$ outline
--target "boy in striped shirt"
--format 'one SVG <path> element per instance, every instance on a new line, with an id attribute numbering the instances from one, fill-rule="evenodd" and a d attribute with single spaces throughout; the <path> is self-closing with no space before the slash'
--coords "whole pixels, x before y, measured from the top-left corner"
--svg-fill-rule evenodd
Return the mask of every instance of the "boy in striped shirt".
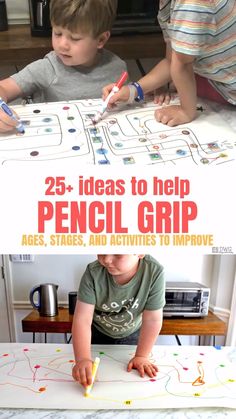
<path id="1" fill-rule="evenodd" d="M 160 104 L 168 104 L 171 96 L 163 91 L 163 87 L 173 82 L 180 100 L 180 105 L 174 105 L 157 109 L 155 113 L 156 120 L 169 126 L 174 126 L 192 121 L 196 116 L 197 96 L 202 97 L 222 103 L 230 103 L 236 106 L 236 0 L 160 0 L 158 18 L 166 44 L 166 57 L 159 62 L 149 73 L 133 85 L 124 87 L 110 99 L 110 104 L 120 101 L 132 100 L 156 89 L 159 91 L 154 102 Z M 104 97 L 111 90 L 109 85 L 104 90 Z"/>

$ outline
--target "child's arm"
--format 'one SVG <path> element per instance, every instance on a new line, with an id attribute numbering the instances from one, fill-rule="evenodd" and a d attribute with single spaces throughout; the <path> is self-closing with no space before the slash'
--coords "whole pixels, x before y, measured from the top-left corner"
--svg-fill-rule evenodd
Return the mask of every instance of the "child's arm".
<path id="1" fill-rule="evenodd" d="M 170 65 L 171 49 L 168 43 L 166 46 L 166 57 L 161 60 L 153 69 L 138 81 L 142 89 L 144 94 L 151 92 L 165 85 L 171 81 L 170 70 Z M 130 91 L 128 86 L 123 86 L 118 93 L 114 94 L 110 99 L 108 107 L 111 107 L 119 101 L 122 102 L 128 102 L 129 98 Z M 103 92 L 103 99 L 105 100 L 114 85 L 112 84 L 104 87 Z"/>
<path id="2" fill-rule="evenodd" d="M 140 332 L 138 344 L 135 355 L 130 361 L 126 370 L 129 372 L 133 369 L 131 368 L 137 369 L 142 378 L 145 374 L 145 373 L 151 377 L 155 376 L 157 371 L 157 366 L 149 361 L 149 356 L 158 336 L 162 326 L 162 320 L 163 314 L 162 309 L 153 311 L 149 310 L 144 310 L 142 318 L 142 324 Z"/>
<path id="3" fill-rule="evenodd" d="M 17 83 L 10 77 L 0 81 L 0 96 L 6 103 L 15 99 L 22 96 L 23 94 Z M 11 131 L 16 127 L 18 123 L 13 119 L 8 116 L 4 111 L 0 109 L 0 132 L 6 132 Z"/>
<path id="4" fill-rule="evenodd" d="M 171 76 L 175 86 L 177 90 L 180 101 L 180 105 L 174 105 L 167 108 L 159 109 L 156 111 L 155 116 L 158 121 L 170 126 L 174 126 L 192 121 L 196 115 L 196 109 L 197 99 L 195 78 L 193 68 L 193 62 L 195 57 L 189 55 L 178 53 L 172 50 L 171 71 Z"/>
<path id="5" fill-rule="evenodd" d="M 72 372 L 73 378 L 77 381 L 79 381 L 85 388 L 92 383 L 92 369 L 91 346 L 91 328 L 93 317 L 94 305 L 85 303 L 77 300 L 75 311 L 73 318 L 72 331 L 72 335 L 73 347 L 75 359 L 75 365 Z"/>

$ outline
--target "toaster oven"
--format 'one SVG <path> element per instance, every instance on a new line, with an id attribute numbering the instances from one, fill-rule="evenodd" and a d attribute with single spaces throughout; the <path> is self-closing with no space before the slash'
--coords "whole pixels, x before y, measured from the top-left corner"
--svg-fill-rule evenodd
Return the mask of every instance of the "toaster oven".
<path id="1" fill-rule="evenodd" d="M 167 282 L 166 285 L 165 298 L 166 296 L 166 303 L 163 310 L 164 314 L 164 317 L 180 316 L 187 317 L 202 317 L 208 315 L 209 304 L 210 294 L 210 289 L 202 284 L 195 282 Z"/>

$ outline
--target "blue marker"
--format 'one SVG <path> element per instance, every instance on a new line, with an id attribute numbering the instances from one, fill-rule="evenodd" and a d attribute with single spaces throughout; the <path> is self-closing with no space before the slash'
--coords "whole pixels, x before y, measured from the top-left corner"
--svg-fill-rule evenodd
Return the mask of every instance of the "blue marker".
<path id="1" fill-rule="evenodd" d="M 18 122 L 18 125 L 16 127 L 17 131 L 24 134 L 25 130 L 24 126 L 20 120 L 18 120 L 6 103 L 0 98 L 0 109 L 2 109 L 9 117 Z"/>

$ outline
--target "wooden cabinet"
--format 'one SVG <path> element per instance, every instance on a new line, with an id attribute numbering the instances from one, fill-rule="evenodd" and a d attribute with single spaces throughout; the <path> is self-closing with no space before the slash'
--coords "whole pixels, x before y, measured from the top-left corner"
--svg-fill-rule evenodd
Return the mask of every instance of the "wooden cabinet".
<path id="1" fill-rule="evenodd" d="M 51 38 L 43 37 L 32 37 L 30 31 L 29 25 L 11 25 L 8 30 L 0 33 L 0 48 L 1 64 L 16 64 L 23 65 L 43 57 L 47 53 L 51 50 Z M 152 58 L 164 56 L 165 47 L 162 35 L 161 33 L 145 34 L 130 34 L 125 36 L 117 35 L 112 36 L 108 42 L 106 47 L 124 59 Z"/>

